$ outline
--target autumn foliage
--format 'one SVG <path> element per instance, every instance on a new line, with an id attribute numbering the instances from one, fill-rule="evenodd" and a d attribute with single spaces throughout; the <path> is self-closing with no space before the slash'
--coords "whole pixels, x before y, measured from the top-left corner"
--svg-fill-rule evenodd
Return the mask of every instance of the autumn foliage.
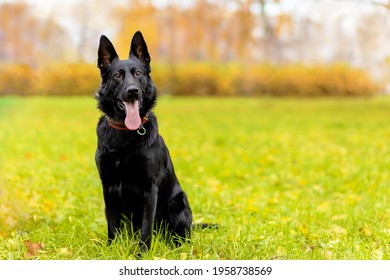
<path id="1" fill-rule="evenodd" d="M 161 94 L 169 94 L 177 96 L 298 96 L 302 97 L 315 96 L 371 96 L 379 91 L 377 83 L 372 80 L 366 71 L 341 64 L 307 65 L 293 64 L 284 57 L 279 49 L 284 32 L 291 32 L 294 25 L 291 16 L 287 14 L 281 14 L 273 20 L 265 14 L 265 4 L 279 1 L 235 1 L 236 9 L 228 10 L 224 4 L 217 1 L 198 0 L 186 8 L 172 3 L 163 8 L 154 6 L 150 1 L 129 1 L 128 6 L 111 10 L 109 14 L 116 14 L 120 24 L 118 32 L 112 40 L 121 58 L 127 58 L 131 32 L 141 29 L 145 36 L 152 58 L 152 76 Z M 45 18 L 33 16 L 27 4 L 2 4 L 0 8 L 0 50 L 0 96 L 9 95 L 18 95 L 22 96 L 37 95 L 64 96 L 94 95 L 100 84 L 99 72 L 95 65 L 84 62 L 82 52 L 86 49 L 98 44 L 98 36 L 82 36 L 77 48 L 69 48 L 69 39 L 65 31 L 51 17 Z M 255 15 L 251 9 L 255 5 L 262 8 L 260 14 Z M 254 28 L 261 30 L 262 37 L 255 38 Z M 85 23 L 83 32 L 87 34 L 90 26 Z"/>
<path id="2" fill-rule="evenodd" d="M 156 83 L 161 85 L 164 88 L 169 88 L 168 92 L 178 96 L 189 95 L 204 96 L 208 95 L 221 96 L 295 96 L 302 97 L 325 96 L 368 96 L 373 95 L 377 92 L 378 88 L 368 74 L 361 70 L 351 68 L 345 65 L 315 66 L 294 65 L 280 66 L 261 64 L 257 65 L 219 64 L 214 65 L 205 63 L 191 63 L 179 65 L 171 71 L 168 71 L 155 75 Z"/>
<path id="3" fill-rule="evenodd" d="M 237 63 L 217 64 L 202 62 L 192 62 L 173 65 L 154 63 L 152 77 L 158 89 L 160 94 L 170 94 L 176 96 L 295 96 L 303 97 L 324 96 L 371 96 L 377 93 L 378 87 L 368 74 L 361 70 L 355 69 L 345 65 L 315 66 L 296 65 L 278 66 L 265 64 L 251 65 L 241 65 Z M 18 95 L 79 96 L 93 96 L 99 87 L 100 79 L 99 72 L 95 65 L 78 63 L 80 64 L 55 64 L 34 69 L 26 65 L 11 65 L 0 68 L 0 95 Z"/>

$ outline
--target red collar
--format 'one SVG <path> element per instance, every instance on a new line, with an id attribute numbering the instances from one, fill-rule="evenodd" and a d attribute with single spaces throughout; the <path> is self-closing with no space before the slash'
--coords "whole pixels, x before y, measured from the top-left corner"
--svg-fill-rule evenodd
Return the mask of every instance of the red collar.
<path id="1" fill-rule="evenodd" d="M 118 130 L 131 130 L 129 129 L 128 129 L 123 121 L 116 121 L 107 116 L 106 117 L 107 121 L 110 126 L 111 127 Z M 148 121 L 148 115 L 145 115 L 142 119 L 141 125 L 139 129 L 137 131 L 142 128 L 144 124 Z"/>

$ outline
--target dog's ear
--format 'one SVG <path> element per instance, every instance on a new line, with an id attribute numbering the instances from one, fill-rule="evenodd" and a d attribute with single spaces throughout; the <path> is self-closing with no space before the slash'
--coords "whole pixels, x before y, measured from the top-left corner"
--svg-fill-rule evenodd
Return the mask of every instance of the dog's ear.
<path id="1" fill-rule="evenodd" d="M 106 36 L 102 35 L 100 38 L 100 41 L 98 51 L 98 57 L 97 64 L 98 68 L 102 70 L 106 68 L 114 59 L 118 58 L 118 56 L 113 45 L 110 41 Z"/>
<path id="2" fill-rule="evenodd" d="M 146 43 L 141 32 L 137 31 L 134 35 L 132 39 L 129 56 L 129 58 L 133 55 L 146 64 L 149 65 L 151 60 Z"/>

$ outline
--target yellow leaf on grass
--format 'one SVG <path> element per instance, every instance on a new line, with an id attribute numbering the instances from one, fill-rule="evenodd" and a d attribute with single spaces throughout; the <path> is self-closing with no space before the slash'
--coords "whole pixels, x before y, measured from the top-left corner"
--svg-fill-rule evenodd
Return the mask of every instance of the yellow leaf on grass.
<path id="1" fill-rule="evenodd" d="M 253 212 L 251 213 L 258 212 L 259 212 L 259 210 L 257 206 L 256 205 L 257 200 L 258 202 L 257 198 L 256 201 L 254 198 L 250 198 L 249 200 L 248 198 L 246 205 L 247 205 L 246 207 L 246 211 L 249 212 Z"/>
<path id="2" fill-rule="evenodd" d="M 222 189 L 222 185 L 221 181 L 215 178 L 209 178 L 206 182 L 208 187 L 215 193 L 219 193 Z"/>
<path id="3" fill-rule="evenodd" d="M 33 242 L 29 240 L 25 240 L 27 241 L 24 241 L 25 246 L 27 249 L 27 257 L 31 258 L 39 255 L 40 251 L 44 249 L 44 245 L 42 242 L 38 243 Z"/>
<path id="4" fill-rule="evenodd" d="M 277 197 L 272 197 L 268 199 L 267 198 L 267 203 L 272 204 L 278 204 L 279 202 L 279 198 Z"/>
<path id="5" fill-rule="evenodd" d="M 349 205 L 353 205 L 361 201 L 362 200 L 362 196 L 355 194 L 351 194 L 347 197 L 346 201 Z"/>
<path id="6" fill-rule="evenodd" d="M 324 258 L 327 260 L 332 260 L 333 258 L 333 252 L 329 250 L 324 250 L 323 253 Z"/>
<path id="7" fill-rule="evenodd" d="M 330 208 L 331 210 L 331 203 L 329 201 L 325 201 L 321 203 L 317 206 L 317 211 L 321 212 L 325 212 L 329 211 Z"/>
<path id="8" fill-rule="evenodd" d="M 277 250 L 277 254 L 279 257 L 283 257 L 287 255 L 287 250 L 286 248 L 282 246 L 278 246 Z"/>
<path id="9" fill-rule="evenodd" d="M 336 215 L 332 216 L 331 220 L 334 221 L 342 220 L 347 218 L 347 215 L 343 214 L 339 214 L 341 215 Z"/>
<path id="10" fill-rule="evenodd" d="M 341 235 L 345 235 L 347 234 L 347 230 L 344 228 L 340 226 L 333 224 L 332 226 L 331 224 L 329 231 L 334 234 Z"/>
<path id="11" fill-rule="evenodd" d="M 307 235 L 309 233 L 308 226 L 306 225 L 302 225 L 298 226 L 299 231 L 304 235 Z"/>
<path id="12" fill-rule="evenodd" d="M 381 260 L 383 259 L 383 255 L 384 253 L 382 249 L 375 249 L 371 254 L 371 259 L 374 260 Z"/>
<path id="13" fill-rule="evenodd" d="M 363 226 L 359 228 L 359 232 L 365 236 L 370 237 L 368 236 L 372 236 L 372 230 L 367 226 Z"/>
<path id="14" fill-rule="evenodd" d="M 386 229 L 382 230 L 382 232 L 388 235 L 390 235 L 390 229 Z"/>
<path id="15" fill-rule="evenodd" d="M 256 206 L 252 205 L 248 205 L 246 209 L 246 213 L 247 212 L 255 213 L 260 211 L 259 210 Z"/>

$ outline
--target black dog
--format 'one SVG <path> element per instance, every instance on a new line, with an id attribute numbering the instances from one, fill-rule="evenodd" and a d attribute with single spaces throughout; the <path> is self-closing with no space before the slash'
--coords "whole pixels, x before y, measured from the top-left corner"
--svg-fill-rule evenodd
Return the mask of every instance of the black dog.
<path id="1" fill-rule="evenodd" d="M 142 250 L 150 249 L 151 239 L 154 226 L 164 225 L 172 235 L 181 240 L 189 239 L 192 221 L 192 214 L 187 197 L 182 189 L 176 176 L 168 150 L 163 139 L 159 134 L 157 121 L 155 116 L 151 110 L 155 104 L 157 95 L 155 87 L 149 75 L 151 71 L 150 64 L 151 59 L 143 35 L 139 31 L 134 34 L 131 44 L 129 58 L 125 60 L 120 60 L 112 44 L 105 36 L 101 36 L 98 52 L 98 67 L 101 73 L 102 83 L 97 95 L 98 107 L 104 114 L 100 119 L 97 126 L 98 143 L 96 154 L 96 164 L 102 181 L 108 227 L 109 244 L 121 226 L 121 221 L 124 216 L 130 221 L 134 230 L 141 230 L 140 246 Z"/>

